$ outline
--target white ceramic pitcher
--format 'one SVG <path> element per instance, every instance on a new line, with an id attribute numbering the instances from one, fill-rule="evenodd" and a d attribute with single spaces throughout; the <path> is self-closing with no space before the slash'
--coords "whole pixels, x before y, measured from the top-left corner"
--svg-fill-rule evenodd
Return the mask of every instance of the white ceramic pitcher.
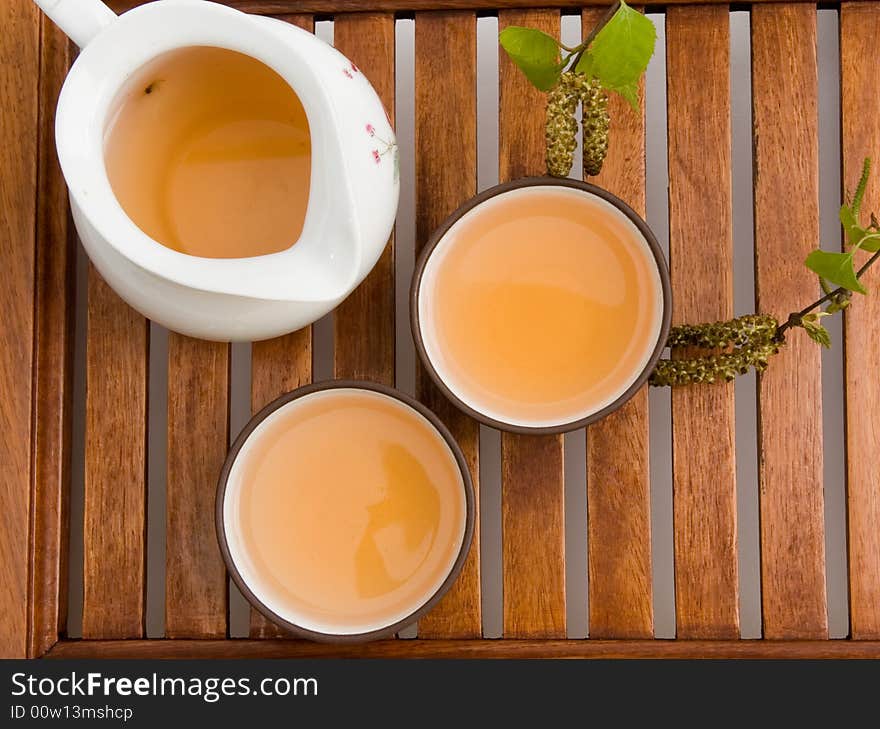
<path id="1" fill-rule="evenodd" d="M 75 224 L 88 255 L 104 279 L 135 309 L 169 328 L 191 336 L 217 340 L 255 340 L 283 334 L 308 325 L 332 309 L 366 277 L 385 247 L 395 218 L 399 192 L 396 143 L 390 123 L 377 94 L 354 64 L 310 33 L 274 19 L 249 15 L 206 0 L 156 0 L 117 16 L 99 0 L 35 0 L 38 4 L 82 49 L 62 88 L 56 116 L 56 140 L 60 162 L 69 190 Z M 104 165 L 104 139 L 110 106 L 127 80 L 149 61 L 163 53 L 185 46 L 216 46 L 244 53 L 268 65 L 290 84 L 302 102 L 310 126 L 312 157 L 308 206 L 301 236 L 294 246 L 278 253 L 239 259 L 202 258 L 178 252 L 151 239 L 132 222 L 115 198 Z"/>

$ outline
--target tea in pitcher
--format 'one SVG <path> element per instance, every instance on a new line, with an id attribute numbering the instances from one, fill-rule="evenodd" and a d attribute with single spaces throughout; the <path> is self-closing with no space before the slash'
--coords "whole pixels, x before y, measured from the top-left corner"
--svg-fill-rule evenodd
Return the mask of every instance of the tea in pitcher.
<path id="1" fill-rule="evenodd" d="M 445 386 L 465 406 L 500 423 L 530 428 L 547 428 L 575 422 L 605 408 L 623 394 L 644 370 L 658 343 L 664 306 L 658 264 L 642 232 L 622 211 L 603 198 L 569 186 L 536 184 L 500 192 L 468 210 L 443 234 L 425 262 L 418 289 L 417 317 L 423 355 Z"/>
<path id="2" fill-rule="evenodd" d="M 267 607 L 293 624 L 326 634 L 355 634 L 380 629 L 407 617 L 434 595 L 448 576 L 462 548 L 465 530 L 466 498 L 461 469 L 449 445 L 424 416 L 391 396 L 365 389 L 341 387 L 314 392 L 294 400 L 272 413 L 251 433 L 228 478 L 224 525 L 233 559 L 243 580 Z"/>
<path id="3" fill-rule="evenodd" d="M 214 258 L 239 258 L 279 252 L 295 244 L 302 229 L 309 196 L 311 153 L 310 133 L 305 111 L 296 93 L 278 73 L 252 57 L 221 47 L 186 47 L 162 54 L 139 70 L 119 95 L 105 134 L 105 166 L 114 194 L 131 220 L 155 241 L 186 254 Z"/>

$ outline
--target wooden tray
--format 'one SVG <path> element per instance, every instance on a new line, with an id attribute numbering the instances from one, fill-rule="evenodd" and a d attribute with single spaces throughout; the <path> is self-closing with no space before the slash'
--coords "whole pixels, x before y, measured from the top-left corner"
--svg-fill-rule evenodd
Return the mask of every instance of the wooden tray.
<path id="1" fill-rule="evenodd" d="M 733 385 L 677 389 L 672 395 L 676 640 L 653 640 L 647 394 L 643 391 L 621 411 L 588 429 L 589 640 L 566 640 L 562 438 L 503 435 L 503 640 L 481 640 L 479 534 L 456 587 L 418 627 L 419 638 L 336 648 L 287 639 L 254 615 L 250 639 L 228 640 L 228 582 L 215 542 L 212 510 L 216 475 L 228 444 L 230 347 L 171 335 L 169 340 L 166 550 L 166 640 L 145 640 L 146 447 L 149 327 L 89 270 L 85 372 L 74 372 L 73 335 L 75 239 L 54 151 L 52 111 L 72 53 L 67 42 L 26 0 L 0 3 L 2 178 L 0 419 L 5 436 L 0 441 L 0 654 L 7 656 L 573 656 L 880 657 L 880 378 L 880 295 L 860 299 L 846 315 L 848 546 L 850 639 L 828 640 L 825 573 L 820 351 L 797 332 L 759 384 L 760 533 L 763 640 L 739 640 Z M 575 0 L 551 0 L 552 9 L 528 10 L 528 0 L 243 0 L 229 4 L 310 27 L 316 14 L 335 19 L 335 44 L 365 70 L 389 109 L 394 109 L 395 17 L 415 17 L 416 235 L 419 245 L 450 211 L 476 191 L 476 13 L 498 13 L 499 25 L 531 25 L 558 34 L 561 8 L 581 12 Z M 728 4 L 691 5 L 673 0 L 666 4 L 670 255 L 677 322 L 728 318 L 732 313 L 732 222 Z M 758 307 L 781 316 L 798 307 L 814 282 L 800 261 L 818 238 L 818 187 L 816 5 L 807 2 L 751 5 L 753 77 L 755 255 Z M 394 384 L 394 253 L 392 241 L 371 277 L 339 309 L 335 318 L 335 375 Z M 842 174 L 851 181 L 865 155 L 880 150 L 880 115 L 861 111 L 880 96 L 880 78 L 874 68 L 880 1 L 841 4 Z M 543 170 L 542 99 L 504 57 L 500 62 L 499 173 L 503 181 Z M 86 379 L 84 532 L 82 640 L 66 640 L 68 495 L 71 478 L 72 383 L 76 375 Z M 252 408 L 310 380 L 312 332 L 305 330 L 253 346 Z M 622 112 L 605 169 L 597 181 L 641 211 L 645 208 L 644 118 Z M 418 392 L 449 424 L 478 476 L 478 428 L 418 376 Z M 874 177 L 866 208 L 880 209 L 880 186 Z M 586 8 L 584 18 L 595 19 L 602 8 Z"/>

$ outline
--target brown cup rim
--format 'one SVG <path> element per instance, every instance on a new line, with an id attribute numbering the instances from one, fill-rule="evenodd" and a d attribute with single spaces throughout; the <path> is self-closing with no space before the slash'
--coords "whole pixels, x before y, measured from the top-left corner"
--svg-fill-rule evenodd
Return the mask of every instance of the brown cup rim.
<path id="1" fill-rule="evenodd" d="M 391 637 L 401 629 L 413 623 L 432 609 L 450 588 L 462 570 L 471 546 L 475 524 L 475 494 L 471 475 L 462 451 L 450 432 L 436 414 L 415 399 L 389 386 L 371 382 L 351 380 L 329 380 L 303 386 L 276 398 L 252 417 L 231 446 L 219 476 L 215 502 L 215 526 L 220 551 L 230 576 L 249 603 L 269 620 L 299 637 L 319 642 L 334 643 L 356 643 Z M 291 402 L 311 394 L 336 389 L 353 389 L 370 391 L 387 396 L 411 408 L 426 418 L 442 437 L 451 450 L 461 474 L 465 496 L 465 527 L 461 546 L 450 571 L 437 590 L 412 613 L 390 625 L 375 630 L 353 634 L 337 634 L 314 631 L 291 622 L 276 614 L 255 595 L 244 581 L 231 555 L 226 537 L 223 509 L 229 476 L 233 465 L 244 444 L 255 429 L 272 413 Z"/>
<path id="2" fill-rule="evenodd" d="M 559 434 L 579 429 L 597 421 L 621 407 L 646 383 L 665 347 L 671 324 L 671 285 L 668 265 L 656 237 L 643 218 L 621 199 L 608 191 L 593 184 L 573 179 L 548 177 L 522 178 L 494 186 L 472 197 L 458 208 L 434 231 L 417 258 L 410 290 L 410 319 L 411 331 L 420 360 L 432 381 L 457 408 L 481 423 L 504 431 L 523 434 Z M 426 265 L 431 255 L 447 232 L 464 214 L 493 197 L 520 188 L 547 186 L 566 187 L 590 193 L 614 205 L 636 226 L 648 245 L 656 263 L 660 279 L 663 309 L 658 341 L 645 367 L 633 383 L 614 401 L 596 412 L 574 421 L 550 426 L 527 426 L 509 423 L 492 418 L 462 401 L 447 385 L 437 371 L 427 354 L 421 331 L 419 312 L 419 302 L 421 283 Z"/>

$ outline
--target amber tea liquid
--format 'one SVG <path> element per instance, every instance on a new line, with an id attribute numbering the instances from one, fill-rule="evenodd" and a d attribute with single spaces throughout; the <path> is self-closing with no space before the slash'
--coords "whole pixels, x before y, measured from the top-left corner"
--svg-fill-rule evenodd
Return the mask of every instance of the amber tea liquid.
<path id="1" fill-rule="evenodd" d="M 599 410 L 620 397 L 644 369 L 656 345 L 661 327 L 662 289 L 656 261 L 637 227 L 614 206 L 579 189 L 538 185 L 499 194 L 469 211 L 451 227 L 432 254 L 423 273 L 419 301 L 420 327 L 429 359 L 444 381 L 464 403 L 498 421 L 528 427 L 542 427 L 568 424 Z"/>
<path id="2" fill-rule="evenodd" d="M 322 391 L 294 400 L 268 417 L 250 437 L 231 474 L 226 509 L 227 529 L 237 546 L 232 555 L 246 581 L 272 610 L 301 626 L 328 633 L 358 633 L 384 627 L 410 615 L 438 590 L 453 566 L 463 541 L 466 506 L 462 478 L 451 450 L 423 416 L 389 397 L 375 392 L 347 388 Z"/>
<path id="3" fill-rule="evenodd" d="M 189 47 L 167 52 L 144 66 L 126 85 L 107 126 L 105 138 L 105 164 L 110 184 L 121 206 L 136 225 L 157 242 L 181 252 L 197 256 L 217 258 L 250 257 L 282 251 L 296 243 L 303 226 L 309 193 L 310 135 L 304 108 L 294 91 L 274 70 L 247 55 L 215 47 Z"/>

